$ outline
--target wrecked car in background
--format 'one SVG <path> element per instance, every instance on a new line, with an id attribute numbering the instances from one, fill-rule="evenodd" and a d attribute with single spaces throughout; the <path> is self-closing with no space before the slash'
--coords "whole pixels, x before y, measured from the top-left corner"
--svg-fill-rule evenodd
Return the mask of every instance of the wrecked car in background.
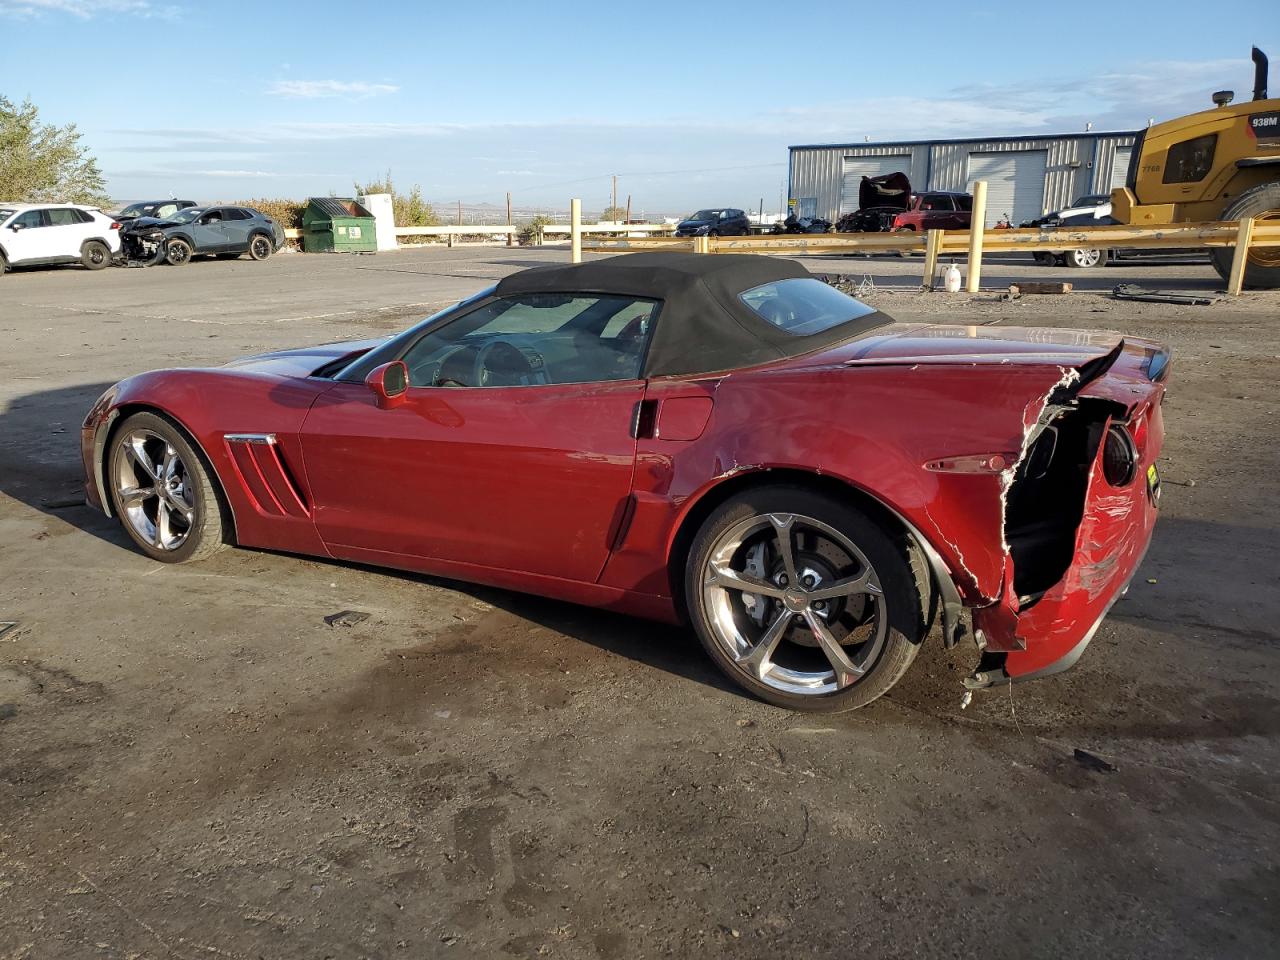
<path id="1" fill-rule="evenodd" d="M 180 210 L 196 206 L 195 201 L 170 199 L 171 200 L 144 201 L 136 202 L 127 206 L 114 215 L 115 220 L 123 222 L 144 217 L 160 219 L 168 218 Z"/>
<path id="2" fill-rule="evenodd" d="M 1139 566 L 1155 525 L 1168 350 L 1152 342 L 1093 332 L 900 323 L 815 278 L 795 261 L 748 256 L 648 253 L 523 271 L 391 338 L 282 351 L 211 368 L 161 370 L 132 377 L 108 389 L 89 410 L 81 435 L 88 501 L 119 520 L 138 549 L 159 562 L 205 559 L 228 543 L 431 573 L 672 622 L 690 622 L 714 662 L 744 689 L 785 708 L 836 711 L 862 706 L 889 690 L 909 666 L 939 610 L 945 644 L 970 636 L 983 653 L 972 687 L 1047 675 L 1073 664 Z"/>
<path id="3" fill-rule="evenodd" d="M 284 230 L 275 220 L 252 208 L 236 206 L 186 207 L 166 218 L 140 217 L 124 224 L 121 231 L 123 254 L 127 261 L 152 264 L 164 261 L 172 265 L 185 265 L 195 256 L 209 255 L 232 259 L 248 253 L 253 260 L 265 260 L 285 243 Z"/>
<path id="4" fill-rule="evenodd" d="M 969 229 L 972 216 L 972 196 L 963 192 L 931 191 L 919 194 L 913 193 L 909 179 L 903 172 L 873 177 L 864 176 L 859 187 L 859 209 L 843 216 L 837 221 L 836 232 L 891 232 L 897 230 L 925 231 L 931 229 Z"/>

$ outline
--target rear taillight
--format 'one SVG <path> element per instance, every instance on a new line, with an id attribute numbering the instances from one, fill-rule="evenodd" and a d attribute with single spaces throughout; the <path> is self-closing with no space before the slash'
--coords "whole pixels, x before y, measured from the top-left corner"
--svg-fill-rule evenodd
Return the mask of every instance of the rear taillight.
<path id="1" fill-rule="evenodd" d="M 112 222 L 110 229 L 115 230 L 120 230 L 122 225 L 118 222 Z"/>
<path id="2" fill-rule="evenodd" d="M 1112 487 L 1124 487 L 1133 480 L 1137 469 L 1137 452 L 1133 439 L 1124 427 L 1112 424 L 1108 429 L 1104 443 L 1103 462 L 1103 471 L 1105 479 Z"/>

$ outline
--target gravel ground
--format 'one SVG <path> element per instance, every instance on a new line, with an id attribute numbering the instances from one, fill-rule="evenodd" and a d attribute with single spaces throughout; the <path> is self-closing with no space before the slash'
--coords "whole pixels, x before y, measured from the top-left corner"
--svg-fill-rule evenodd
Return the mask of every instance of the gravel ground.
<path id="1" fill-rule="evenodd" d="M 564 249 L 454 248 L 361 257 L 292 256 L 141 270 L 19 272 L 0 278 L 0 619 L 20 623 L 0 639 L 0 958 L 567 957 L 1274 957 L 1280 930 L 1280 672 L 1277 420 L 1280 294 L 1256 294 L 1204 308 L 1122 303 L 1101 294 L 1120 281 L 1211 292 L 1219 283 L 1203 264 L 1054 272 L 1086 291 L 1011 301 L 918 293 L 918 259 L 812 260 L 811 269 L 873 278 L 866 298 L 903 319 L 1112 328 L 1171 342 L 1176 356 L 1168 403 L 1164 511 L 1146 564 L 1075 670 L 1055 679 L 987 692 L 962 712 L 959 681 L 976 659 L 970 647 L 944 654 L 934 636 L 896 691 L 864 711 L 832 718 L 788 714 L 743 697 L 717 676 L 688 632 L 520 595 L 286 555 L 233 549 L 197 566 L 160 567 L 132 550 L 114 524 L 75 502 L 78 492 L 77 426 L 90 403 L 109 382 L 154 366 L 217 363 L 249 352 L 391 331 L 518 268 L 565 258 Z M 1012 258 L 987 266 L 992 286 L 1045 273 Z M 356 627 L 328 627 L 322 617 L 349 608 L 372 614 Z M 1114 771 L 1081 764 L 1077 747 L 1104 759 Z"/>

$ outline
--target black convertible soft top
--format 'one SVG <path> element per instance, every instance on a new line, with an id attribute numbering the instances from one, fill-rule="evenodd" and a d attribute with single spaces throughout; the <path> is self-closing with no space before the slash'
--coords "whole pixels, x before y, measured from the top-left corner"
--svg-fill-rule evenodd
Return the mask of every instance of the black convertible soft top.
<path id="1" fill-rule="evenodd" d="M 664 301 L 649 348 L 643 375 L 647 377 L 717 372 L 805 353 L 849 339 L 888 320 L 880 314 L 870 314 L 811 336 L 796 336 L 766 321 L 739 298 L 740 294 L 759 285 L 780 280 L 812 276 L 803 266 L 792 260 L 741 254 L 710 255 L 675 252 L 652 252 L 621 255 L 580 265 L 536 267 L 508 276 L 498 283 L 495 294 L 500 297 L 536 292 L 616 294 L 656 299 Z"/>

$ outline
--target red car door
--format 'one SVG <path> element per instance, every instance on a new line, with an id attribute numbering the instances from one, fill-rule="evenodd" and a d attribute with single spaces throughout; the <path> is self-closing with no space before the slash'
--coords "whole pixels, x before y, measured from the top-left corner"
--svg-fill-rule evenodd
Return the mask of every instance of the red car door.
<path id="1" fill-rule="evenodd" d="M 636 440 L 630 435 L 634 411 L 644 394 L 643 380 L 604 383 L 526 386 L 471 390 L 411 386 L 401 407 L 380 410 L 364 384 L 339 384 L 316 403 L 303 426 L 302 443 L 320 537 L 337 554 L 345 546 L 411 557 L 443 559 L 594 583 L 608 558 L 611 536 L 630 492 Z"/>
<path id="2" fill-rule="evenodd" d="M 319 535 L 335 555 L 395 565 L 395 556 L 444 560 L 586 582 L 598 580 L 630 493 L 636 446 L 632 424 L 646 387 L 639 367 L 656 302 L 591 294 L 555 294 L 496 299 L 429 329 L 403 355 L 411 383 L 398 407 L 380 408 L 365 383 L 338 383 L 315 403 L 302 428 L 303 456 Z"/>

